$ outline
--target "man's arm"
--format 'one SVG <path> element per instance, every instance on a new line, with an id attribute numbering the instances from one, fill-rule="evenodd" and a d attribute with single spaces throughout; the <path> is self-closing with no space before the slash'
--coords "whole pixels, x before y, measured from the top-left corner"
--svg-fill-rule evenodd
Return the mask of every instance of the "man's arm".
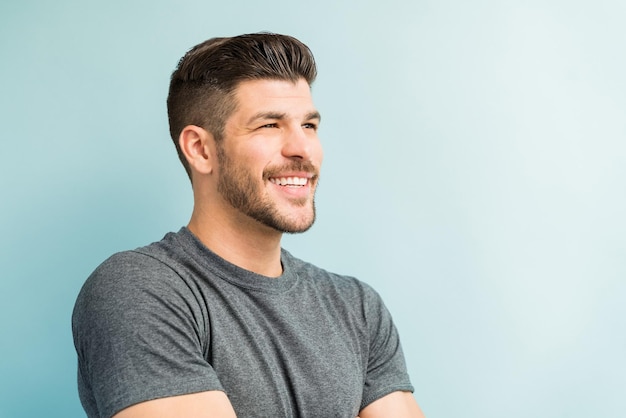
<path id="1" fill-rule="evenodd" d="M 371 403 L 360 412 L 359 418 L 383 418 L 387 417 L 402 418 L 425 418 L 413 396 L 410 392 L 397 391 L 385 396 Z"/>
<path id="2" fill-rule="evenodd" d="M 126 408 L 112 418 L 177 418 L 181 417 L 190 418 L 236 418 L 235 412 L 225 393 L 220 391 L 207 391 L 197 393 L 163 398 L 142 402 Z"/>

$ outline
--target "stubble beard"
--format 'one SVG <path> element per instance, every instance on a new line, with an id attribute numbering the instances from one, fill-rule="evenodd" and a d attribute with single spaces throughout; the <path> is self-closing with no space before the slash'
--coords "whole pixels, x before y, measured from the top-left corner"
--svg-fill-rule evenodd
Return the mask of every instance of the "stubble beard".
<path id="1" fill-rule="evenodd" d="M 291 204 L 299 208 L 310 205 L 310 213 L 304 217 L 296 218 L 281 213 L 269 196 L 262 190 L 259 181 L 244 166 L 238 165 L 228 157 L 224 151 L 218 146 L 217 154 L 220 166 L 220 171 L 217 190 L 226 201 L 235 209 L 261 223 L 277 231 L 284 233 L 301 233 L 307 231 L 314 224 L 316 217 L 316 212 L 314 199 L 304 198 L 291 200 Z M 263 180 L 267 182 L 272 175 L 288 171 L 313 171 L 313 167 L 308 163 L 297 161 L 287 166 L 273 168 L 264 174 Z"/>

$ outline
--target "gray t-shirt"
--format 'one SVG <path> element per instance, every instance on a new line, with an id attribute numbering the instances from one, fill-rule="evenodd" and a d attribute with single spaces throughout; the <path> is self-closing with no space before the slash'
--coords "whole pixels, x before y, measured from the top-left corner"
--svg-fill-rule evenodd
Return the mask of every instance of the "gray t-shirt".
<path id="1" fill-rule="evenodd" d="M 89 417 L 110 417 L 128 406 L 151 399 L 210 390 L 225 391 L 239 417 L 331 417 L 354 418 L 362 407 L 393 391 L 413 391 L 407 373 L 398 335 L 388 311 L 375 291 L 367 285 L 353 278 L 333 274 L 296 258 L 283 249 L 281 257 L 284 273 L 279 278 L 268 278 L 237 267 L 211 252 L 185 227 L 177 233 L 169 233 L 160 241 L 139 249 L 116 254 L 99 266 L 84 284 L 75 305 L 72 322 L 75 345 L 78 355 L 78 387 L 81 401 Z"/>

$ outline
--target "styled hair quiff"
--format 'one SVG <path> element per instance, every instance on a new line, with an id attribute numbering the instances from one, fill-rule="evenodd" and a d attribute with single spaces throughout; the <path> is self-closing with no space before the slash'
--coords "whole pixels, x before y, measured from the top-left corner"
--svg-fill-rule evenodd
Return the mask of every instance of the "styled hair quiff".
<path id="1" fill-rule="evenodd" d="M 239 83 L 250 80 L 269 79 L 291 81 L 295 83 L 304 78 L 310 86 L 315 79 L 317 72 L 313 54 L 306 45 L 291 36 L 269 33 L 256 33 L 224 38 L 212 38 L 194 47 L 183 56 L 172 74 L 167 102 L 170 133 L 180 159 L 189 177 L 191 173 L 189 165 L 179 146 L 179 135 L 186 125 L 196 125 L 210 132 L 218 143 L 223 139 L 225 122 L 235 109 L 237 105 L 234 94 Z"/>

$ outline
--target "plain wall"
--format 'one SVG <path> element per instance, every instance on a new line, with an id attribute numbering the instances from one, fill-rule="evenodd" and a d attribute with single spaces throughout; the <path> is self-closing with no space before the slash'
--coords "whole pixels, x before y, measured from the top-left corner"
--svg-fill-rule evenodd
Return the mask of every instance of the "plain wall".
<path id="1" fill-rule="evenodd" d="M 0 417 L 83 417 L 76 390 L 76 359 L 70 332 L 70 315 L 76 295 L 88 274 L 111 253 L 150 243 L 187 223 L 191 208 L 191 190 L 168 134 L 165 101 L 170 72 L 187 49 L 206 38 L 266 30 L 294 35 L 311 46 L 321 72 L 312 92 L 323 117 L 320 133 L 326 155 L 318 196 L 318 223 L 308 234 L 286 237 L 283 245 L 296 255 L 336 272 L 355 275 L 380 291 L 398 325 L 418 400 L 428 417 L 617 417 L 626 409 L 626 195 L 626 58 L 626 7 L 622 1 L 393 0 L 378 2 L 322 0 L 312 1 L 143 1 L 23 1 L 0 2 Z"/>

